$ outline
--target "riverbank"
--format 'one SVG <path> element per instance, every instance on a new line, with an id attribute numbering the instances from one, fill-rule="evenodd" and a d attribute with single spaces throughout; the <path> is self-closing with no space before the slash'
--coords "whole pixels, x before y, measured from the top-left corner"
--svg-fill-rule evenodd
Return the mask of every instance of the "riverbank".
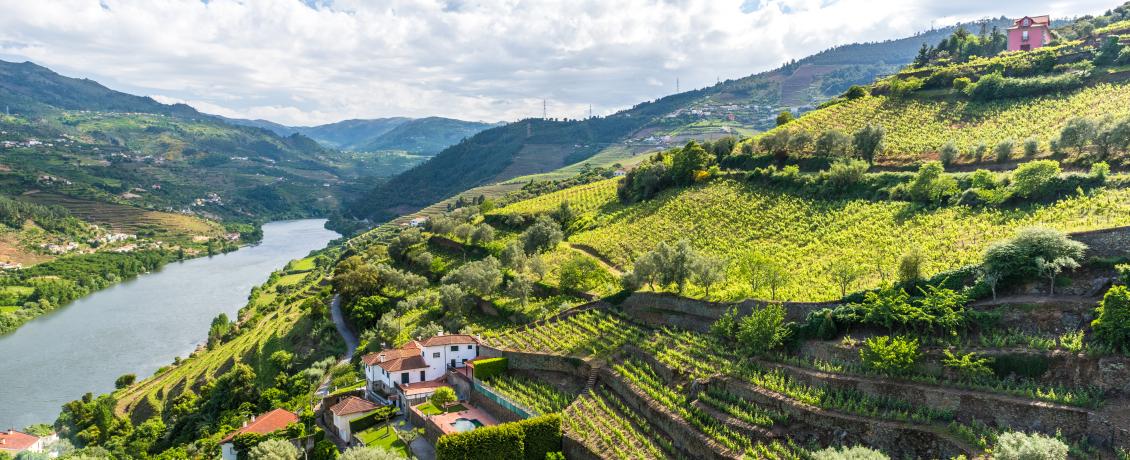
<path id="1" fill-rule="evenodd" d="M 262 243 L 224 254 L 169 263 L 161 268 L 94 293 L 29 322 L 9 335 L 0 338 L 0 396 L 0 426 L 22 427 L 30 424 L 53 421 L 61 405 L 86 393 L 107 393 L 114 390 L 114 381 L 122 374 L 150 375 L 179 356 L 187 356 L 205 341 L 211 320 L 222 312 L 233 318 L 247 301 L 249 292 L 290 261 L 304 256 L 338 237 L 336 233 L 323 228 L 324 219 L 265 223 Z"/>

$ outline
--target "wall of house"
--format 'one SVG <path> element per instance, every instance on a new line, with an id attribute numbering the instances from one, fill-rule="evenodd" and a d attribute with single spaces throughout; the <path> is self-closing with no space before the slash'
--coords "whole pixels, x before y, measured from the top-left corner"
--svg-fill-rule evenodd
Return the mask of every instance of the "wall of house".
<path id="1" fill-rule="evenodd" d="M 1034 27 L 1032 28 L 1020 28 L 1008 30 L 1008 51 L 1017 51 L 1021 50 L 1021 45 L 1026 44 L 1030 45 L 1031 50 L 1044 46 L 1048 40 L 1046 27 Z M 1023 41 L 1022 36 L 1025 30 L 1029 32 L 1029 39 L 1027 42 Z"/>
<path id="2" fill-rule="evenodd" d="M 465 360 L 471 360 L 478 356 L 478 345 L 471 343 L 465 343 L 463 344 L 458 344 L 438 346 L 431 346 L 425 347 L 424 354 L 425 361 L 429 366 L 426 373 L 428 380 L 433 380 L 439 378 L 445 374 L 448 366 L 454 358 L 457 367 L 463 367 Z M 456 347 L 458 350 L 452 351 L 450 347 Z"/>
<path id="3" fill-rule="evenodd" d="M 349 424 L 349 422 L 365 415 L 362 411 L 361 413 L 351 414 L 345 416 L 333 415 L 333 424 L 337 432 L 337 434 L 340 438 L 348 443 L 351 441 L 352 435 Z"/>
<path id="4" fill-rule="evenodd" d="M 237 460 L 238 456 L 233 443 L 225 443 L 221 445 L 221 455 L 223 460 Z"/>

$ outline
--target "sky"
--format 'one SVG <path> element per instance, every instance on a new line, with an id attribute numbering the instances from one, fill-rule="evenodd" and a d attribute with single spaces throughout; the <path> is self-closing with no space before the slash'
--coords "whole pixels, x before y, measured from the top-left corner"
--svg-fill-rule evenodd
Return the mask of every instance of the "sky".
<path id="1" fill-rule="evenodd" d="M 550 117 L 582 118 L 589 111 L 600 116 L 675 92 L 676 78 L 682 91 L 767 70 L 835 45 L 904 37 L 932 27 L 989 17 L 1049 14 L 1056 18 L 1102 13 L 1120 0 L 1059 0 L 1055 1 L 983 0 L 493 0 L 0 0 L 0 60 L 35 62 L 67 76 L 89 78 L 120 91 L 149 96 L 166 103 L 185 102 L 202 111 L 232 117 L 263 119 L 290 125 L 313 125 L 354 118 L 443 116 L 468 120 L 507 121 L 541 115 L 543 98 Z"/>

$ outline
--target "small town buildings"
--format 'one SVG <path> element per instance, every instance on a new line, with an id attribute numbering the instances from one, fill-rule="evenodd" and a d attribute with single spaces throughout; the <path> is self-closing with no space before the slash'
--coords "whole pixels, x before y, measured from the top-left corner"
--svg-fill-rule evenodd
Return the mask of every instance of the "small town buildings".
<path id="1" fill-rule="evenodd" d="M 39 453 L 44 451 L 49 437 L 43 438 L 10 429 L 6 431 L 0 431 L 0 452 L 6 453 L 14 457 L 19 453 L 25 451 Z"/>
<path id="2" fill-rule="evenodd" d="M 1008 28 L 1008 34 L 1007 38 L 1009 51 L 1027 51 L 1045 46 L 1051 41 L 1050 18 L 1047 14 L 1042 16 L 1026 16 L 1016 20 L 1013 26 Z"/>
<path id="3" fill-rule="evenodd" d="M 234 445 L 233 440 L 237 435 L 245 433 L 252 433 L 262 435 L 270 434 L 284 429 L 289 425 L 300 422 L 298 417 L 293 413 L 283 409 L 276 409 L 267 413 L 252 417 L 244 426 L 228 435 L 220 442 L 222 460 L 237 460 L 238 452 Z"/>
<path id="4" fill-rule="evenodd" d="M 477 357 L 479 350 L 479 341 L 475 336 L 460 334 L 441 334 L 422 340 L 414 340 L 401 347 L 368 354 L 362 357 L 362 361 L 367 382 L 366 393 L 371 396 L 383 400 L 387 399 L 393 404 L 403 408 L 427 397 L 440 385 L 437 381 L 443 378 L 449 370 L 465 367 L 467 362 Z"/>
<path id="5" fill-rule="evenodd" d="M 349 396 L 342 399 L 328 410 L 332 415 L 332 422 L 337 435 L 341 439 L 347 442 L 351 441 L 352 435 L 350 426 L 350 422 L 367 414 L 381 407 L 367 400 L 354 396 Z"/>

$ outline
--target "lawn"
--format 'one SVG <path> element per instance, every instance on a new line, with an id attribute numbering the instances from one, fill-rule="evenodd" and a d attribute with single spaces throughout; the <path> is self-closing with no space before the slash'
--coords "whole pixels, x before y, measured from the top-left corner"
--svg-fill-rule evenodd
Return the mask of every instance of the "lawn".
<path id="1" fill-rule="evenodd" d="M 307 271 L 315 269 L 314 258 L 312 257 L 306 257 L 308 258 L 299 259 L 291 262 L 287 268 L 288 270 L 295 271 Z"/>
<path id="2" fill-rule="evenodd" d="M 445 413 L 429 401 L 415 407 L 421 412 L 426 415 L 437 415 Z M 457 412 L 467 410 L 462 404 L 457 404 L 450 407 L 445 411 L 448 413 Z"/>
<path id="3" fill-rule="evenodd" d="M 409 452 L 407 446 L 396 434 L 395 429 L 388 424 L 382 424 L 354 434 L 366 447 L 382 447 L 391 451 L 398 452 L 408 458 Z"/>

